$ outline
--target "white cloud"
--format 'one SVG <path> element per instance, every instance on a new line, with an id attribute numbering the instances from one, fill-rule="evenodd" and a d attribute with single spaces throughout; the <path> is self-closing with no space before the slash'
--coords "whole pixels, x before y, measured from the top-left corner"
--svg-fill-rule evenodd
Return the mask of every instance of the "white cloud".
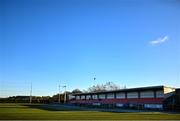
<path id="1" fill-rule="evenodd" d="M 166 36 L 158 38 L 158 39 L 151 41 L 150 40 L 150 44 L 155 45 L 161 44 L 165 42 L 170 38 L 166 35 Z"/>

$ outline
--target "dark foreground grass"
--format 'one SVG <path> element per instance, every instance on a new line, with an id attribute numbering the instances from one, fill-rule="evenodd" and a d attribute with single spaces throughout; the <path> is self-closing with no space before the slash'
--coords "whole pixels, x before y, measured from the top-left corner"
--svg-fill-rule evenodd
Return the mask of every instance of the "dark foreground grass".
<path id="1" fill-rule="evenodd" d="M 52 110 L 50 110 L 46 108 L 42 108 L 45 106 L 43 105 L 30 105 L 32 106 L 21 104 L 0 104 L 0 120 L 14 120 L 12 119 L 21 120 L 180 120 L 180 114 L 176 114 L 157 112 L 148 112 L 128 113 L 121 113 L 109 112 L 93 111 L 77 110 L 73 109 L 72 111 L 68 108 L 60 107 L 58 108 L 60 109 L 62 108 L 62 110 L 57 110 L 58 109 Z"/>

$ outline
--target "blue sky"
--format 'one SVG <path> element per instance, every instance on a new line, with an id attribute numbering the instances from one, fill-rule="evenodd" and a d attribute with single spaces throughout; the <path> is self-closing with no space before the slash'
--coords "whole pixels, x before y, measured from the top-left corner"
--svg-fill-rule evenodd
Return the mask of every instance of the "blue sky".
<path id="1" fill-rule="evenodd" d="M 1 0 L 0 3 L 0 76 L 0 97 L 16 95 L 29 95 L 31 81 L 33 85 L 33 95 L 52 95 L 58 92 L 58 84 L 67 85 L 67 89 L 70 90 L 77 88 L 81 89 L 86 89 L 94 84 L 101 84 L 110 81 L 122 86 L 131 87 L 136 87 L 154 85 L 163 85 L 180 87 L 180 29 L 179 31 L 180 23 L 180 2 L 177 0 L 147 0 L 149 1 L 137 0 L 15 0 Z M 92 80 L 96 77 L 95 81 Z"/>

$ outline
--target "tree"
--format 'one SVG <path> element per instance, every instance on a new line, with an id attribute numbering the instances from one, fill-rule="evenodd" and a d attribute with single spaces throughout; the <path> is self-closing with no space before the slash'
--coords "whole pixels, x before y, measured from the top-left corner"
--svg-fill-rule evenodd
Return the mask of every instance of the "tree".
<path id="1" fill-rule="evenodd" d="M 82 93 L 82 91 L 78 89 L 74 89 L 72 92 L 72 94 Z"/>
<path id="2" fill-rule="evenodd" d="M 102 85 L 97 84 L 99 85 L 95 85 L 93 86 L 88 88 L 88 92 L 94 92 L 107 91 L 114 90 L 123 89 L 121 87 L 117 85 L 112 82 L 107 82 L 104 84 L 100 84 Z"/>
<path id="3" fill-rule="evenodd" d="M 106 90 L 114 90 L 121 89 L 120 86 L 117 85 L 112 82 L 107 82 L 105 85 Z"/>

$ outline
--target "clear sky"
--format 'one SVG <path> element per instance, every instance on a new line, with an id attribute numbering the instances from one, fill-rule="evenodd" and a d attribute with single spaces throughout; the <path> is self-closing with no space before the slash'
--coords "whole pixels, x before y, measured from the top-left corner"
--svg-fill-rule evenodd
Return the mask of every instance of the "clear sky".
<path id="1" fill-rule="evenodd" d="M 131 87 L 137 87 L 153 85 L 163 85 L 180 87 L 180 24 L 180 1 L 176 0 L 120 0 L 0 0 L 0 97 L 16 95 L 29 95 L 31 81 L 33 85 L 33 95 L 52 95 L 58 92 L 58 84 L 67 85 L 67 90 L 72 90 L 76 88 L 83 90 L 94 84 L 101 84 L 110 81 L 122 86 Z M 92 80 L 96 77 L 95 81 Z"/>

